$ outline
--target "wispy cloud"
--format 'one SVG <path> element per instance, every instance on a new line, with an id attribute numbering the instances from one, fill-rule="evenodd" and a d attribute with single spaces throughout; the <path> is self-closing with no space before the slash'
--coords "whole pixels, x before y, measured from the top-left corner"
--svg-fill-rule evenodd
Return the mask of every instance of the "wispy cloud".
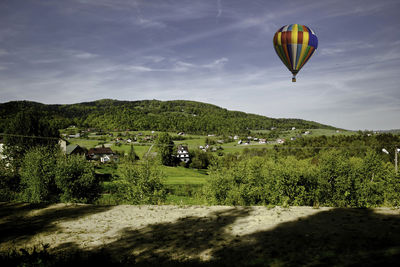
<path id="1" fill-rule="evenodd" d="M 219 18 L 222 14 L 222 5 L 221 0 L 217 0 L 217 13 L 216 17 Z"/>
<path id="2" fill-rule="evenodd" d="M 262 0 L 242 1 L 211 0 L 207 1 L 177 0 L 130 1 L 116 0 L 27 1 L 26 8 L 22 10 L 16 1 L 6 0 L 8 9 L 0 11 L 0 81 L 1 101 L 16 99 L 26 99 L 49 103 L 66 103 L 88 101 L 101 98 L 134 99 L 187 99 L 213 103 L 230 109 L 239 110 L 275 117 L 293 117 L 309 119 L 350 129 L 377 128 L 399 128 L 397 119 L 388 113 L 398 114 L 400 110 L 400 95 L 397 84 L 400 61 L 399 38 L 392 33 L 397 32 L 399 3 L 395 0 L 380 1 L 372 0 L 292 1 L 266 2 Z M 317 33 L 320 43 L 316 53 L 298 75 L 298 83 L 291 83 L 291 75 L 276 56 L 271 43 L 273 34 L 279 27 L 289 23 L 301 23 L 311 26 Z"/>
<path id="3" fill-rule="evenodd" d="M 7 50 L 3 49 L 0 48 L 0 58 L 2 56 L 9 55 L 9 52 Z"/>

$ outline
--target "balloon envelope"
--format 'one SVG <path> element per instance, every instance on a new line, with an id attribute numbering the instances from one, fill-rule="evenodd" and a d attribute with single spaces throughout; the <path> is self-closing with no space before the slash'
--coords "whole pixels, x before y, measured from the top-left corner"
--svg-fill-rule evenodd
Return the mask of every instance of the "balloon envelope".
<path id="1" fill-rule="evenodd" d="M 310 58 L 314 53 L 318 46 L 318 41 L 317 37 L 312 29 L 304 25 L 296 24 L 291 24 L 282 27 L 275 33 L 273 41 L 274 47 L 277 54 L 281 60 L 292 73 L 293 75 L 293 81 L 295 81 L 295 76 Z"/>

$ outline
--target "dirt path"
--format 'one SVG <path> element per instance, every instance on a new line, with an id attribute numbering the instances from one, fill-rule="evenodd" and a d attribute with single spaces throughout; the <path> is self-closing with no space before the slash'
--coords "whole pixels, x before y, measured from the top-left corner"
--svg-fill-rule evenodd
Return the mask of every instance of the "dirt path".
<path id="1" fill-rule="evenodd" d="M 287 208 L 207 206 L 103 206 L 60 204 L 45 206 L 35 206 L 24 204 L 13 204 L 1 203 L 0 208 L 0 251 L 6 251 L 12 248 L 27 248 L 49 243 L 51 252 L 74 250 L 87 251 L 105 250 L 116 257 L 134 257 L 136 262 L 145 262 L 162 259 L 171 262 L 184 262 L 189 260 L 204 263 L 217 263 L 221 261 L 235 265 L 264 263 L 269 264 L 339 264 L 366 263 L 389 264 L 400 257 L 400 210 L 385 208 L 373 209 L 345 209 L 301 207 L 293 207 Z"/>

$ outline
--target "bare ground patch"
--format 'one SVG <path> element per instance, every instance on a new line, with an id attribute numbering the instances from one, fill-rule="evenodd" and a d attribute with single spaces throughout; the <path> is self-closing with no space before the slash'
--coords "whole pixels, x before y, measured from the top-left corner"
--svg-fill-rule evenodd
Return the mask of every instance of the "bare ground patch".
<path id="1" fill-rule="evenodd" d="M 371 209 L 354 209 L 298 207 L 287 208 L 208 206 L 101 206 L 70 204 L 39 205 L 0 203 L 0 252 L 23 248 L 28 249 L 43 244 L 49 244 L 49 252 L 53 254 L 74 252 L 107 254 L 113 260 L 118 262 L 166 264 L 171 265 L 189 263 L 197 265 L 285 265 L 395 265 L 400 258 L 400 210 L 387 208 Z"/>

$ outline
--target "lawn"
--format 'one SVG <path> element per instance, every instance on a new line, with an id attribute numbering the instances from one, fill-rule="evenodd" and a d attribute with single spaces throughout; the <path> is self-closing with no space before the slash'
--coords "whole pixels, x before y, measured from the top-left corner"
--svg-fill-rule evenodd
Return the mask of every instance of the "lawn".
<path id="1" fill-rule="evenodd" d="M 93 148 L 97 146 L 101 142 L 102 142 L 101 140 L 89 139 L 72 138 L 67 141 L 72 144 L 76 144 L 82 147 L 84 147 L 89 150 L 91 148 Z"/>
<path id="2" fill-rule="evenodd" d="M 162 170 L 166 176 L 167 177 L 165 183 L 167 185 L 181 185 L 188 184 L 195 185 L 193 184 L 201 185 L 206 183 L 208 177 L 205 171 L 181 167 L 174 167 L 162 166 Z"/>
<path id="3" fill-rule="evenodd" d="M 148 151 L 151 145 L 149 144 L 140 145 L 136 144 L 133 144 L 134 150 L 137 155 L 142 159 L 143 157 Z M 119 146 L 114 145 L 116 144 L 112 144 L 111 148 L 113 151 L 117 151 L 125 153 L 123 154 L 129 153 L 131 146 L 130 144 L 126 144 Z"/>

